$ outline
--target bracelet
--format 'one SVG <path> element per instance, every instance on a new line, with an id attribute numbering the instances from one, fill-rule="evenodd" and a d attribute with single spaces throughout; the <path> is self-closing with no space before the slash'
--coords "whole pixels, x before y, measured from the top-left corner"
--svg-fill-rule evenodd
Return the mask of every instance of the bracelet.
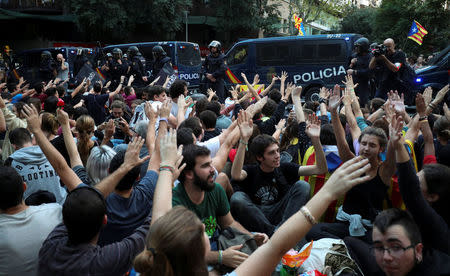
<path id="1" fill-rule="evenodd" d="M 437 108 L 436 107 L 436 104 L 435 104 L 431 102 L 432 103 L 430 103 L 427 105 L 433 109 Z"/>
<path id="2" fill-rule="evenodd" d="M 421 123 L 425 122 L 428 123 L 428 120 L 426 119 L 424 120 L 419 120 L 420 124 Z"/>
<path id="3" fill-rule="evenodd" d="M 174 171 L 174 168 L 172 166 L 168 165 L 160 165 L 159 171 L 170 171 L 173 175 Z"/>
<path id="4" fill-rule="evenodd" d="M 326 104 L 327 103 L 326 99 L 322 98 L 319 98 L 319 103 L 323 103 Z"/>
<path id="5" fill-rule="evenodd" d="M 300 209 L 301 212 L 304 216 L 309 222 L 309 223 L 313 225 L 317 224 L 317 222 L 310 212 L 307 208 L 308 207 L 304 206 Z"/>
<path id="6" fill-rule="evenodd" d="M 419 121 L 423 121 L 428 119 L 428 118 L 426 115 L 424 116 L 419 117 Z"/>
<path id="7" fill-rule="evenodd" d="M 168 125 L 168 119 L 163 117 L 161 117 L 160 116 L 159 121 L 165 121 Z"/>
<path id="8" fill-rule="evenodd" d="M 218 261 L 219 264 L 222 264 L 223 258 L 223 251 L 221 250 L 219 250 Z"/>
<path id="9" fill-rule="evenodd" d="M 246 149 L 247 152 L 248 150 L 248 142 L 246 142 L 241 139 L 240 138 L 239 143 L 245 145 Z"/>

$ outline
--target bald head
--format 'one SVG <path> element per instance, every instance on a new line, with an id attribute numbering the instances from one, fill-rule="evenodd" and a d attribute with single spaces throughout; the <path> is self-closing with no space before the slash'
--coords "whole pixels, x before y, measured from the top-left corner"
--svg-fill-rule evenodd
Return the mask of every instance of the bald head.
<path id="1" fill-rule="evenodd" d="M 393 39 L 391 38 L 387 38 L 389 39 L 386 39 L 383 43 L 385 47 L 386 45 L 387 51 L 389 54 L 393 54 L 395 51 L 395 43 Z"/>

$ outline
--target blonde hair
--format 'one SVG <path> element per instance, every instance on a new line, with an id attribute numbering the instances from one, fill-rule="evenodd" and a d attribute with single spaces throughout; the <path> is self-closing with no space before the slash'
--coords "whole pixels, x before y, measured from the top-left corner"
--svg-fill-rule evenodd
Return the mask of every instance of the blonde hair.
<path id="1" fill-rule="evenodd" d="M 77 119 L 76 124 L 76 129 L 78 133 L 78 137 L 77 148 L 84 166 L 86 166 L 87 160 L 89 156 L 90 152 L 91 146 L 90 138 L 94 131 L 95 123 L 92 117 L 88 115 L 82 115 Z"/>
<path id="2" fill-rule="evenodd" d="M 55 115 L 52 114 L 47 112 L 43 112 L 41 115 L 41 130 L 48 133 L 55 135 L 57 135 L 59 126 L 58 122 Z"/>
<path id="3" fill-rule="evenodd" d="M 204 232 L 203 226 L 196 214 L 182 206 L 176 206 L 163 216 L 156 221 L 150 228 L 146 242 L 146 249 L 137 256 L 134 261 L 134 266 L 135 270 L 145 276 L 153 275 L 174 276 L 191 276 L 208 273 L 205 261 L 205 246 L 203 238 Z"/>

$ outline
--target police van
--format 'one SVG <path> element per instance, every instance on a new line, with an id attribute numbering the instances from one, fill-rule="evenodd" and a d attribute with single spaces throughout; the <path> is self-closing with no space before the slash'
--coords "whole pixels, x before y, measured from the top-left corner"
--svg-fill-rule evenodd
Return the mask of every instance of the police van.
<path id="1" fill-rule="evenodd" d="M 25 80 L 33 82 L 39 79 L 39 71 L 41 60 L 41 53 L 44 51 L 49 51 L 56 63 L 56 56 L 60 53 L 62 54 L 65 60 L 69 65 L 69 76 L 74 78 L 73 74 L 74 62 L 76 58 L 78 49 L 80 49 L 76 47 L 54 47 L 50 48 L 40 48 L 25 50 L 20 52 L 13 57 L 14 62 L 19 69 L 20 75 L 24 77 Z M 85 53 L 87 57 L 91 62 L 94 58 L 94 51 L 90 48 L 82 48 Z"/>
<path id="2" fill-rule="evenodd" d="M 159 45 L 164 49 L 167 54 L 167 56 L 171 58 L 171 62 L 175 72 L 178 76 L 178 78 L 187 82 L 190 90 L 198 89 L 200 82 L 200 74 L 202 63 L 200 55 L 200 49 L 197 43 L 175 41 L 168 41 L 164 42 L 145 42 L 113 45 L 109 45 L 103 48 L 104 54 L 111 53 L 115 47 L 122 50 L 123 54 L 125 54 L 128 48 L 132 46 L 137 46 L 140 52 L 146 60 L 145 67 L 147 73 L 147 77 L 151 75 L 153 60 L 152 50 L 154 46 Z"/>
<path id="3" fill-rule="evenodd" d="M 226 53 L 226 61 L 231 73 L 239 79 L 241 79 L 241 72 L 245 73 L 250 80 L 255 74 L 259 74 L 261 83 L 270 83 L 273 75 L 281 75 L 281 71 L 285 71 L 289 74 L 287 81 L 303 87 L 303 95 L 306 101 L 314 100 L 318 100 L 320 87 L 325 86 L 330 88 L 337 84 L 341 84 L 346 74 L 347 67 L 351 58 L 354 42 L 362 36 L 355 34 L 330 34 L 326 35 L 276 37 L 244 40 L 237 43 Z M 227 85 L 233 84 L 227 79 Z"/>
<path id="4" fill-rule="evenodd" d="M 416 75 L 415 80 L 416 85 L 419 92 L 423 91 L 426 87 L 431 86 L 434 92 L 435 93 L 441 89 L 441 88 L 450 83 L 450 66 L 449 62 L 450 52 L 450 46 L 448 46 L 434 57 L 431 61 L 428 66 L 415 70 Z M 446 101 L 448 103 L 450 103 L 450 95 L 448 95 Z"/>

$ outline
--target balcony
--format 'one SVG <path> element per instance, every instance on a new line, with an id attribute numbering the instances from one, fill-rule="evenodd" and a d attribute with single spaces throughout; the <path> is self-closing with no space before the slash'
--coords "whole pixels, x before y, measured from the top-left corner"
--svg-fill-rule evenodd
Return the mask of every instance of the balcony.
<path id="1" fill-rule="evenodd" d="M 18 12 L 30 14 L 46 14 L 51 15 L 58 14 L 62 14 L 63 10 L 63 0 L 0 0 L 0 8 L 3 9 Z"/>

